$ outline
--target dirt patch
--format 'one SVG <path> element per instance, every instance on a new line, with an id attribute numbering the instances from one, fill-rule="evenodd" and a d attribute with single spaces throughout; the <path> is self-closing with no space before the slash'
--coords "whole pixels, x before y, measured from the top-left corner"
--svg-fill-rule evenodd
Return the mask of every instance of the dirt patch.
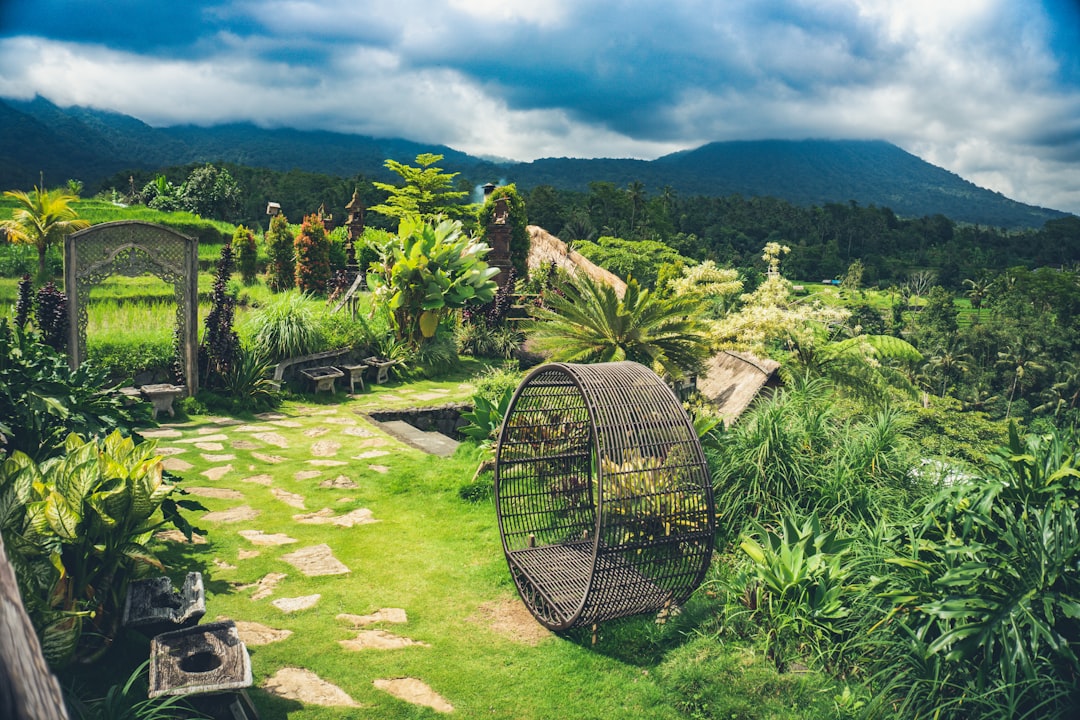
<path id="1" fill-rule="evenodd" d="M 282 556 L 281 559 L 300 570 L 306 576 L 318 576 L 348 574 L 351 570 L 334 557 L 331 547 L 325 544 L 313 545 Z"/>
<path id="2" fill-rule="evenodd" d="M 257 646 L 266 645 L 284 640 L 293 634 L 291 630 L 285 629 L 276 629 L 255 622 L 243 621 L 235 621 L 235 623 L 240 640 L 248 646 Z"/>
<path id="3" fill-rule="evenodd" d="M 300 495 L 276 488 L 272 488 L 271 492 L 276 499 L 296 509 L 305 509 L 305 498 Z"/>
<path id="4" fill-rule="evenodd" d="M 405 610 L 400 608 L 381 608 L 374 613 L 367 615 L 338 614 L 335 618 L 349 623 L 356 627 L 361 627 L 372 624 L 381 623 L 389 623 L 402 624 L 407 622 L 407 615 Z"/>
<path id="5" fill-rule="evenodd" d="M 252 457 L 262 462 L 273 464 L 277 464 L 285 461 L 284 457 L 271 454 L 266 454 L 258 452 L 252 452 Z"/>
<path id="6" fill-rule="evenodd" d="M 281 598 L 271 602 L 272 605 L 287 614 L 308 609 L 315 606 L 321 597 L 320 593 L 311 595 L 289 598 Z"/>
<path id="7" fill-rule="evenodd" d="M 244 497 L 242 493 L 238 491 L 226 488 L 208 487 L 186 487 L 187 492 L 196 496 L 223 499 L 241 499 Z"/>
<path id="8" fill-rule="evenodd" d="M 272 483 L 272 476 L 268 474 L 261 474 L 247 477 L 241 479 L 242 482 L 252 483 L 266 486 L 270 486 Z"/>
<path id="9" fill-rule="evenodd" d="M 173 472 L 184 472 L 193 468 L 193 465 L 179 458 L 173 457 L 167 457 L 162 462 L 162 467 L 166 470 Z"/>
<path id="10" fill-rule="evenodd" d="M 224 510 L 207 513 L 200 518 L 201 521 L 227 523 L 251 520 L 259 516 L 259 511 L 247 505 L 242 505 Z"/>
<path id="11" fill-rule="evenodd" d="M 375 519 L 371 510 L 366 508 L 359 508 L 342 515 L 335 515 L 334 511 L 329 508 L 325 508 L 316 512 L 300 515 L 294 515 L 292 520 L 304 524 L 331 524 L 342 527 L 351 527 L 359 525 L 376 523 L 380 521 Z"/>
<path id="12" fill-rule="evenodd" d="M 378 650 L 386 650 L 399 649 L 412 646 L 430 647 L 430 644 L 394 634 L 387 631 L 377 630 L 366 630 L 359 632 L 355 639 L 339 641 L 339 645 L 348 651 L 358 651 L 371 649 Z"/>
<path id="13" fill-rule="evenodd" d="M 231 464 L 208 469 L 200 474 L 210 480 L 215 481 L 221 479 L 223 476 L 232 471 L 232 465 Z"/>
<path id="14" fill-rule="evenodd" d="M 417 705 L 427 706 L 439 712 L 446 713 L 454 712 L 453 706 L 441 696 L 419 679 L 405 677 L 407 678 L 379 679 L 374 680 L 373 685 L 377 688 L 404 701 Z"/>
<path id="15" fill-rule="evenodd" d="M 260 530 L 242 530 L 237 533 L 255 545 L 260 546 L 269 546 L 289 544 L 297 542 L 297 540 L 282 533 L 268 534 Z"/>
<path id="16" fill-rule="evenodd" d="M 238 585 L 236 589 L 241 591 L 254 588 L 255 589 L 251 596 L 250 600 L 259 600 L 270 596 L 278 584 L 288 576 L 282 573 L 269 573 L 255 583 L 242 585 Z"/>
<path id="17" fill-rule="evenodd" d="M 475 613 L 465 619 L 469 622 L 485 625 L 495 632 L 517 642 L 533 646 L 552 636 L 551 632 L 538 623 L 521 601 L 516 598 L 507 598 L 481 604 Z"/>
<path id="18" fill-rule="evenodd" d="M 339 475 L 338 477 L 332 480 L 325 480 L 318 485 L 323 488 L 346 489 L 353 489 L 358 487 L 357 483 L 344 475 Z"/>

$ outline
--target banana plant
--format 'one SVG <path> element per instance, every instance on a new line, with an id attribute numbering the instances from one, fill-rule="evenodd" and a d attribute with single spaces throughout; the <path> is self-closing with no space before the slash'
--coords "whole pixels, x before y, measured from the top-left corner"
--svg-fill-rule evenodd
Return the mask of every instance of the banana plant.
<path id="1" fill-rule="evenodd" d="M 115 431 L 104 439 L 85 440 L 74 433 L 65 438 L 62 455 L 37 463 L 22 452 L 15 452 L 0 465 L 0 528 L 6 544 L 10 544 L 24 601 L 42 641 L 47 661 L 58 668 L 76 658 L 89 662 L 108 647 L 108 641 L 116 632 L 119 609 L 129 580 L 152 568 L 165 570 L 149 543 L 155 531 L 170 523 L 190 536 L 194 528 L 179 514 L 179 509 L 205 510 L 199 503 L 171 497 L 183 492 L 165 476 L 155 441 L 137 443 Z M 93 632 L 84 632 L 87 621 L 92 624 Z"/>

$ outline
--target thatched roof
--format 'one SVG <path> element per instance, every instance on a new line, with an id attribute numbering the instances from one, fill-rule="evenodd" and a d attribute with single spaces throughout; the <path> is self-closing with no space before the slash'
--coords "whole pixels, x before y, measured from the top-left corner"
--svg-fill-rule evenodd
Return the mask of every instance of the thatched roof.
<path id="1" fill-rule="evenodd" d="M 602 282 L 613 287 L 620 298 L 625 294 L 626 283 L 616 275 L 592 262 L 579 253 L 568 248 L 567 244 L 540 227 L 529 225 L 528 230 L 531 241 L 528 262 L 529 271 L 546 270 L 553 263 L 560 269 L 571 275 L 575 275 L 580 272 L 597 282 Z"/>
<path id="2" fill-rule="evenodd" d="M 714 404 L 728 426 L 732 425 L 764 388 L 777 386 L 779 381 L 777 372 L 780 366 L 776 361 L 758 358 L 750 354 L 731 351 L 722 351 L 706 362 L 705 372 L 698 377 L 697 386 L 699 392 Z"/>

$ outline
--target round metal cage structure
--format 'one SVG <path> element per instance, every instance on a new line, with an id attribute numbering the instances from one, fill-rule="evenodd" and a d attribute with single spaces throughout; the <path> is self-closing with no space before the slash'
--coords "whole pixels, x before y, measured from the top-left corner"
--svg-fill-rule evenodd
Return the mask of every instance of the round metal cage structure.
<path id="1" fill-rule="evenodd" d="M 710 477 L 700 443 L 690 420 L 672 390 L 650 369 L 630 361 L 586 365 L 554 363 L 535 368 L 521 383 L 512 398 L 500 431 L 495 458 L 495 501 L 503 547 L 513 579 L 527 607 L 542 625 L 557 631 L 682 605 L 701 582 L 710 561 L 714 542 L 715 516 Z"/>

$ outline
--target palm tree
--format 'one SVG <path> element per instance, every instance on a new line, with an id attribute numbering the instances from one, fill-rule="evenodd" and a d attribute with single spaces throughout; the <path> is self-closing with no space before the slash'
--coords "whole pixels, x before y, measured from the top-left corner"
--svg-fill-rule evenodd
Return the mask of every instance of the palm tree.
<path id="1" fill-rule="evenodd" d="M 964 294 L 969 298 L 972 308 L 977 311 L 976 323 L 981 319 L 981 307 L 984 301 L 990 293 L 992 283 L 985 279 L 966 279 L 962 282 L 970 288 Z"/>
<path id="2" fill-rule="evenodd" d="M 628 281 L 624 297 L 620 299 L 612 286 L 580 276 L 560 288 L 560 292 L 545 296 L 545 306 L 529 309 L 534 319 L 527 330 L 530 341 L 538 351 L 549 353 L 553 361 L 588 363 L 627 360 L 638 362 L 679 379 L 685 372 L 697 370 L 708 351 L 705 322 L 701 318 L 698 300 L 692 297 L 660 298 L 640 288 L 633 278 Z"/>
<path id="3" fill-rule="evenodd" d="M 1025 385 L 1033 384 L 1037 375 L 1047 370 L 1047 366 L 1037 358 L 1034 350 L 1028 347 L 1021 340 L 1010 344 L 1006 350 L 997 352 L 999 358 L 996 365 L 1012 373 L 1012 380 L 1007 403 L 1006 420 L 1011 414 L 1011 407 L 1018 391 L 1022 396 Z"/>
<path id="4" fill-rule="evenodd" d="M 903 339 L 888 335 L 859 335 L 838 339 L 826 338 L 819 332 L 794 346 L 781 371 L 786 382 L 800 376 L 827 378 L 838 388 L 872 402 L 885 400 L 891 387 L 914 397 L 916 391 L 903 367 L 922 361 L 922 356 L 916 348 Z"/>
<path id="5" fill-rule="evenodd" d="M 3 195 L 16 199 L 20 206 L 13 211 L 11 219 L 0 223 L 12 242 L 36 245 L 38 253 L 38 277 L 45 277 L 46 253 L 49 247 L 71 232 L 89 227 L 90 222 L 78 218 L 75 210 L 69 205 L 78 198 L 62 189 L 50 191 L 35 187 L 32 193 L 15 190 L 7 191 Z"/>

